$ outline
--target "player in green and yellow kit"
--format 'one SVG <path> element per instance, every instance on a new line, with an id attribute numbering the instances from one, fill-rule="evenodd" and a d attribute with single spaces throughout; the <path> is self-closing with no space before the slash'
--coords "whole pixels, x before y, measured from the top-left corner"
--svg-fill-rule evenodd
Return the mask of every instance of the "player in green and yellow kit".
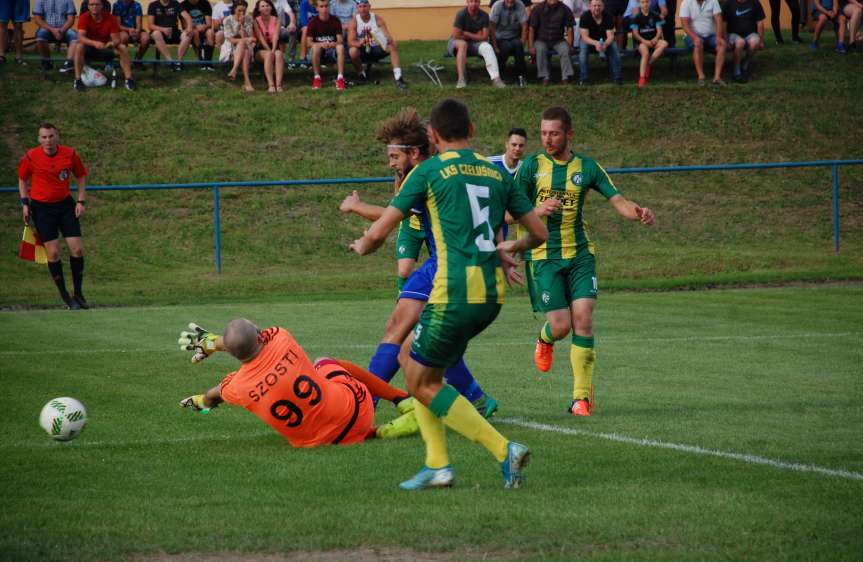
<path id="1" fill-rule="evenodd" d="M 505 487 L 521 487 L 523 480 L 522 471 L 530 455 L 527 446 L 509 441 L 493 428 L 471 404 L 452 387 L 443 383 L 443 372 L 461 358 L 470 339 L 486 328 L 497 316 L 504 298 L 505 280 L 516 262 L 506 253 L 498 250 L 496 237 L 507 210 L 528 233 L 518 240 L 500 243 L 509 252 L 525 251 L 538 246 L 547 238 L 547 231 L 527 198 L 500 169 L 467 147 L 474 130 L 466 105 L 450 98 L 438 104 L 431 112 L 429 134 L 440 153 L 415 167 L 406 177 L 398 196 L 363 236 L 351 245 L 352 250 L 361 255 L 375 251 L 410 210 L 423 207 L 430 223 L 437 254 L 437 268 L 430 297 L 414 330 L 410 353 L 403 363 L 408 390 L 414 397 L 416 415 L 426 447 L 426 464 L 414 477 L 400 484 L 401 489 L 412 490 L 453 485 L 453 470 L 449 463 L 444 432 L 446 425 L 485 447 L 501 464 Z"/>
<path id="2" fill-rule="evenodd" d="M 555 211 L 542 218 L 550 233 L 546 243 L 525 253 L 528 287 L 534 311 L 545 313 L 546 321 L 537 340 L 534 357 L 538 369 L 546 373 L 552 366 L 554 342 L 572 333 L 570 357 L 574 381 L 573 398 L 568 410 L 575 416 L 589 416 L 592 410 L 591 396 L 593 370 L 595 358 L 592 318 L 598 291 L 595 263 L 595 252 L 584 217 L 584 211 L 589 190 L 595 190 L 607 198 L 622 217 L 649 225 L 654 224 L 654 213 L 646 207 L 642 208 L 619 193 L 603 168 L 594 160 L 570 150 L 574 134 L 570 115 L 563 107 L 551 107 L 544 112 L 541 119 L 541 139 L 544 150 L 526 159 L 520 168 L 515 181 L 537 207 L 552 198 L 560 203 Z"/>

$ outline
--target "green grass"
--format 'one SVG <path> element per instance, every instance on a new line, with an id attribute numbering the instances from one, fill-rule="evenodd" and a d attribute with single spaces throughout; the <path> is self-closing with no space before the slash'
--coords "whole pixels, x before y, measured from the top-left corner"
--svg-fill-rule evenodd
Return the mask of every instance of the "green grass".
<path id="1" fill-rule="evenodd" d="M 222 305 L 100 309 L 80 313 L 37 311 L 0 313 L 0 381 L 4 388 L 5 431 L 0 436 L 0 479 L 4 484 L 0 526 L 0 560 L 107 560 L 231 552 L 235 558 L 262 552 L 282 555 L 337 550 L 336 558 L 386 558 L 549 560 L 851 560 L 863 558 L 863 466 L 860 367 L 863 362 L 863 287 L 852 286 L 604 295 L 596 314 L 598 411 L 592 418 L 576 420 L 564 413 L 571 385 L 565 343 L 559 344 L 552 373 L 540 376 L 531 363 L 532 343 L 536 328 L 524 298 L 511 299 L 494 325 L 473 342 L 466 357 L 483 386 L 502 402 L 495 425 L 510 438 L 529 444 L 534 452 L 526 489 L 503 491 L 497 467 L 484 450 L 449 432 L 450 453 L 457 472 L 457 487 L 447 491 L 400 493 L 395 486 L 423 463 L 419 438 L 308 450 L 293 449 L 248 412 L 226 406 L 205 416 L 181 410 L 177 400 L 215 384 L 235 363 L 219 355 L 196 367 L 174 345 L 177 333 L 190 319 L 214 328 L 241 314 L 263 325 L 288 326 L 312 357 L 329 353 L 367 362 L 392 305 L 390 299 L 296 302 L 234 302 Z M 52 443 L 37 425 L 38 410 L 50 398 L 64 395 L 80 398 L 89 408 L 89 426 L 78 440 L 66 444 Z M 850 472 L 851 478 L 611 440 L 608 435 L 651 440 Z M 525 420 L 579 432 L 564 433 L 525 428 Z M 379 410 L 379 420 L 391 418 L 395 410 L 385 403 Z"/>
<path id="2" fill-rule="evenodd" d="M 0 143 L 1 184 L 14 185 L 16 164 L 26 148 L 35 145 L 37 122 L 50 119 L 61 127 L 62 141 L 77 148 L 90 168 L 92 184 L 362 177 L 388 175 L 381 147 L 373 139 L 375 124 L 405 105 L 416 105 L 424 114 L 441 98 L 455 94 L 451 59 L 444 60 L 446 89 L 434 87 L 410 64 L 422 58 L 441 58 L 442 42 L 413 42 L 402 45 L 410 90 L 404 94 L 391 86 L 385 66 L 376 69 L 383 83 L 338 93 L 333 89 L 311 92 L 307 73 L 291 72 L 285 95 L 242 95 L 238 86 L 192 68 L 181 75 L 141 73 L 137 94 L 101 89 L 74 96 L 68 79 L 55 73 L 45 82 L 35 65 L 0 67 L 0 111 L 4 116 L 4 143 Z M 457 94 L 469 104 L 478 127 L 475 148 L 487 153 L 500 153 L 503 133 L 515 124 L 529 129 L 529 149 L 539 149 L 537 119 L 543 107 L 561 103 L 575 112 L 576 148 L 598 159 L 605 167 L 797 160 L 860 157 L 859 140 L 863 119 L 857 100 L 863 84 L 858 55 L 839 57 L 827 48 L 811 54 L 806 46 L 771 47 L 758 57 L 758 81 L 719 89 L 696 87 L 688 58 L 680 59 L 674 70 L 664 61 L 654 71 L 649 89 L 635 89 L 635 61 L 625 63 L 626 87 L 603 83 L 604 69 L 594 69 L 598 84 L 588 89 L 534 86 L 499 91 L 487 85 L 481 66 L 472 62 L 472 86 Z M 117 304 L 190 302 L 194 294 L 218 300 L 245 298 L 280 299 L 285 296 L 389 289 L 393 285 L 392 245 L 366 260 L 345 255 L 345 248 L 366 226 L 360 218 L 339 216 L 337 206 L 350 185 L 307 188 L 234 189 L 222 191 L 223 275 L 213 274 L 212 196 L 209 191 L 91 193 L 84 225 L 87 249 L 88 293 L 95 303 Z M 599 247 L 599 276 L 604 288 L 662 288 L 863 278 L 863 227 L 860 198 L 863 172 L 859 166 L 841 170 L 840 217 L 843 244 L 840 256 L 833 253 L 829 169 L 617 176 L 615 182 L 627 196 L 656 210 L 659 225 L 652 231 L 622 222 L 598 196 L 586 211 Z M 45 271 L 12 258 L 21 232 L 17 196 L 0 197 L 0 247 L 6 249 L 0 268 L 0 305 L 54 304 L 57 300 Z M 361 187 L 364 198 L 386 204 L 390 186 Z"/>

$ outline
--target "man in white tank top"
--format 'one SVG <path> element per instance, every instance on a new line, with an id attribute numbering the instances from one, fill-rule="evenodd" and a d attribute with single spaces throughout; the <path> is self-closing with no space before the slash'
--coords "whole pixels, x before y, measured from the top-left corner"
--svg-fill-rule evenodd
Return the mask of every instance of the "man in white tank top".
<path id="1" fill-rule="evenodd" d="M 348 27 L 348 34 L 349 56 L 362 81 L 367 78 L 364 65 L 377 62 L 390 55 L 396 86 L 400 89 L 406 89 L 407 85 L 403 78 L 399 55 L 396 43 L 392 37 L 382 17 L 370 12 L 370 0 L 357 0 L 357 12 Z"/>

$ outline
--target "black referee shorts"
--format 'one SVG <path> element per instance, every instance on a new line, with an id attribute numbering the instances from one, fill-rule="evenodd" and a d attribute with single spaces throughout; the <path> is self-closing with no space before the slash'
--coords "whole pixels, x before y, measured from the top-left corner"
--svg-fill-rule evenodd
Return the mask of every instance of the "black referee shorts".
<path id="1" fill-rule="evenodd" d="M 76 201 L 70 196 L 62 201 L 54 203 L 48 203 L 31 200 L 30 207 L 32 222 L 41 240 L 45 242 L 54 240 L 58 238 L 58 230 L 65 238 L 82 236 L 80 223 L 75 214 Z"/>

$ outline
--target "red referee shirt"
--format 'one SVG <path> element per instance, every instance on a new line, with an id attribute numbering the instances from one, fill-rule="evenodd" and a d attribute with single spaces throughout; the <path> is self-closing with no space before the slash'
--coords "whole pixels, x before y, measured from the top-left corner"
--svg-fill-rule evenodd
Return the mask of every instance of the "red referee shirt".
<path id="1" fill-rule="evenodd" d="M 70 195 L 70 180 L 72 176 L 80 178 L 86 176 L 88 172 L 76 151 L 68 146 L 58 145 L 58 151 L 52 156 L 47 155 L 42 147 L 38 147 L 28 150 L 19 165 L 18 174 L 19 178 L 24 181 L 31 180 L 31 199 L 41 202 L 50 203 L 62 201 Z"/>

